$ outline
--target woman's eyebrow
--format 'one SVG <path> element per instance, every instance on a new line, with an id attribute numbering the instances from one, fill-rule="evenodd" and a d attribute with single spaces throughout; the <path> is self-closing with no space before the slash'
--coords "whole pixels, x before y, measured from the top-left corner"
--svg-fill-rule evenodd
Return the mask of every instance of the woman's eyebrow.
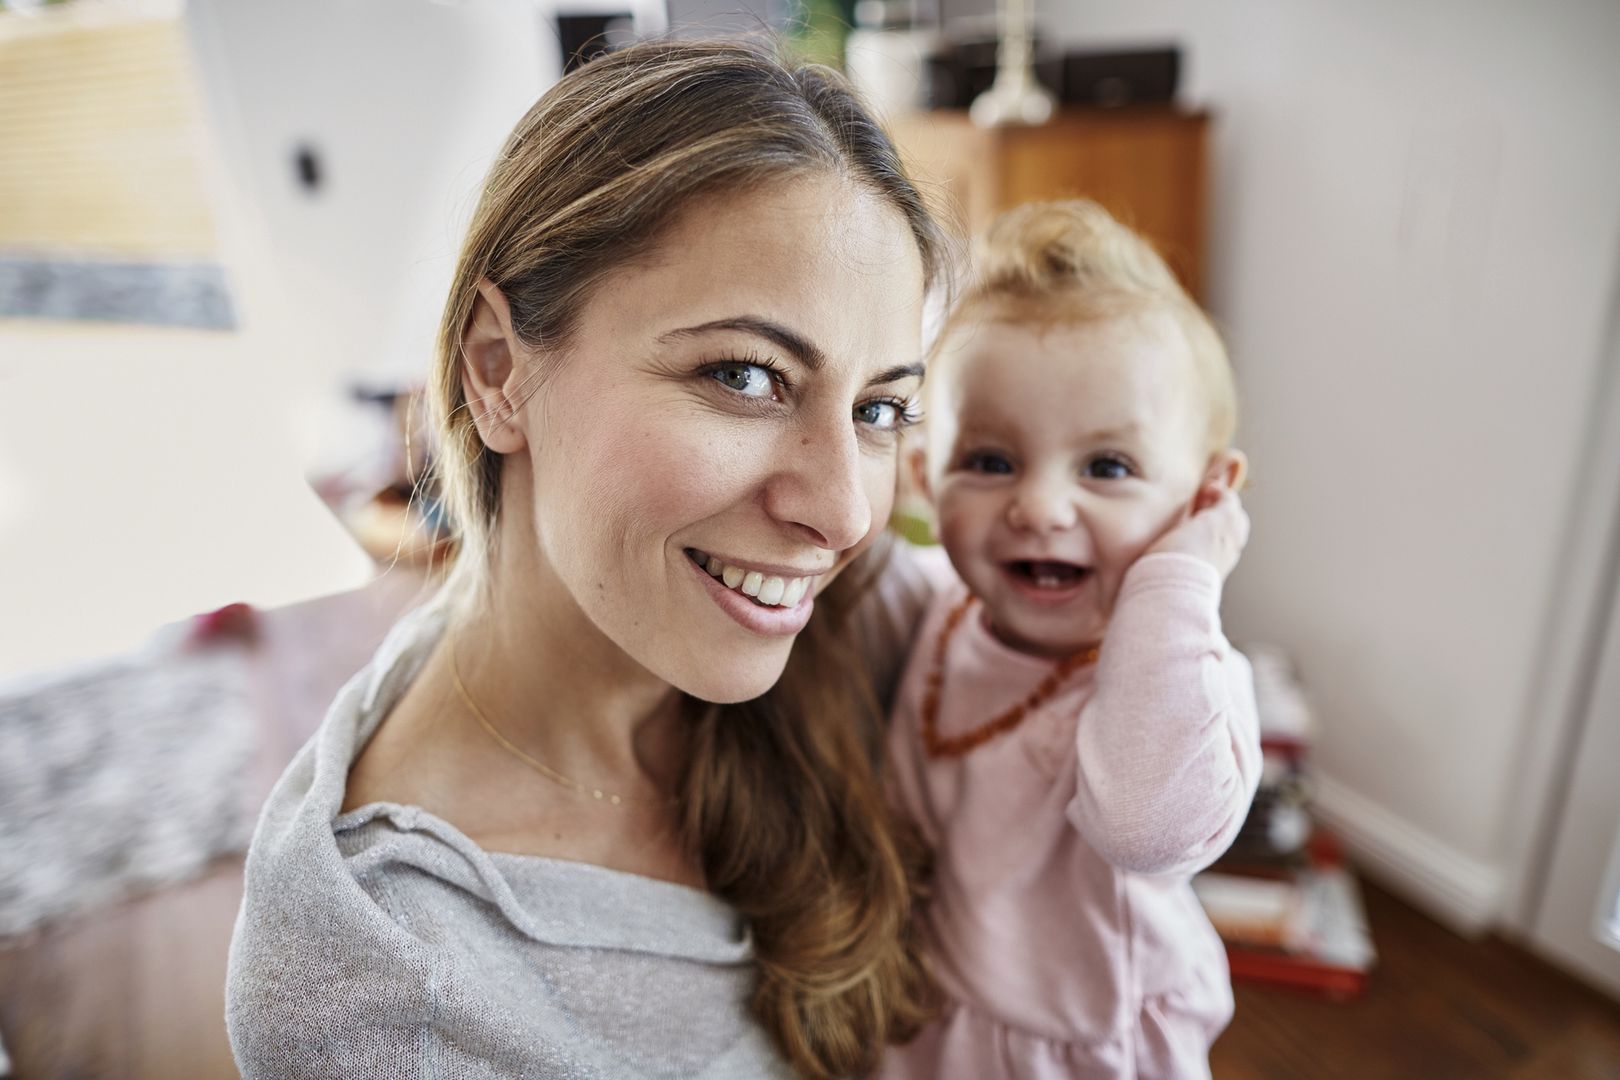
<path id="1" fill-rule="evenodd" d="M 775 322 L 754 316 L 738 316 L 674 330 L 660 336 L 659 342 L 664 343 L 677 338 L 694 336 L 713 331 L 726 330 L 738 331 L 766 339 L 791 354 L 813 372 L 819 370 L 825 365 L 825 354 L 816 346 L 801 335 Z"/>
<path id="2" fill-rule="evenodd" d="M 772 321 L 754 316 L 737 316 L 673 330 L 660 336 L 657 341 L 664 343 L 677 338 L 696 336 L 704 333 L 724 330 L 737 331 L 764 338 L 791 354 L 813 372 L 819 371 L 825 366 L 826 358 L 822 350 L 800 334 Z M 922 377 L 926 370 L 922 361 L 887 368 L 868 379 L 868 387 L 899 381 L 909 377 Z"/>
<path id="3" fill-rule="evenodd" d="M 921 361 L 915 363 L 895 366 L 880 372 L 868 381 L 868 386 L 874 386 L 898 381 L 910 377 L 923 377 L 925 373 L 925 365 Z"/>

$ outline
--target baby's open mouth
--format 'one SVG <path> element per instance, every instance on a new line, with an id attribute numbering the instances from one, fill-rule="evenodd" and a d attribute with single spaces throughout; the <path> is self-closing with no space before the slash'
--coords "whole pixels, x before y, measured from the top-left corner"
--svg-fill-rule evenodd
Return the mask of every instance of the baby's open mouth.
<path id="1" fill-rule="evenodd" d="M 1048 560 L 1014 560 L 1004 564 L 1006 571 L 1015 578 L 1037 589 L 1056 591 L 1076 587 L 1092 572 L 1090 568 L 1067 562 Z"/>

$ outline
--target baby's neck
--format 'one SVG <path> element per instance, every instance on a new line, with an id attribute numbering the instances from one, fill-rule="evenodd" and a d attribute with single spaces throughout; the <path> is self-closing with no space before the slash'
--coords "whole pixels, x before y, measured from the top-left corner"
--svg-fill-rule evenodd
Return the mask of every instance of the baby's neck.
<path id="1" fill-rule="evenodd" d="M 990 610 L 980 602 L 982 625 L 992 637 L 1005 646 L 1021 654 L 1052 660 L 1059 660 L 1101 648 L 1106 632 L 1094 640 L 1073 645 L 1049 646 L 1026 640 L 1000 626 L 992 616 Z"/>

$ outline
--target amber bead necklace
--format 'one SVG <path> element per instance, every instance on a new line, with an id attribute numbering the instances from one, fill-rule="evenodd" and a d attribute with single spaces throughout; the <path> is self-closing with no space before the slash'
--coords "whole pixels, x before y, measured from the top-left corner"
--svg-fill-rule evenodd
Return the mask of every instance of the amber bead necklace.
<path id="1" fill-rule="evenodd" d="M 935 646 L 932 669 L 927 676 L 921 716 L 923 741 L 929 757 L 961 757 L 984 743 L 1017 727 L 1029 713 L 1050 699 L 1069 676 L 1079 669 L 1096 661 L 1101 650 L 1095 645 L 1056 662 L 1051 670 L 1031 692 L 1005 712 L 966 732 L 945 737 L 938 732 L 938 714 L 943 688 L 946 656 L 950 640 L 961 622 L 977 601 L 970 593 L 948 614 Z"/>

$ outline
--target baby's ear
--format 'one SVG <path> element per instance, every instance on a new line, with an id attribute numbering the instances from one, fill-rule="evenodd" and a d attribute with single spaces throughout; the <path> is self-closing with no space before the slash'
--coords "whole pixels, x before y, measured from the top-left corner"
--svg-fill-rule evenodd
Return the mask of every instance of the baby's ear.
<path id="1" fill-rule="evenodd" d="M 1213 454 L 1204 476 L 1203 486 L 1215 485 L 1234 491 L 1241 491 L 1247 479 L 1248 473 L 1248 464 L 1246 456 L 1242 451 L 1229 448 Z"/>
<path id="2" fill-rule="evenodd" d="M 928 478 L 926 452 L 921 440 L 914 440 L 912 445 L 905 450 L 906 466 L 909 470 L 914 489 L 932 504 L 934 500 Z"/>

